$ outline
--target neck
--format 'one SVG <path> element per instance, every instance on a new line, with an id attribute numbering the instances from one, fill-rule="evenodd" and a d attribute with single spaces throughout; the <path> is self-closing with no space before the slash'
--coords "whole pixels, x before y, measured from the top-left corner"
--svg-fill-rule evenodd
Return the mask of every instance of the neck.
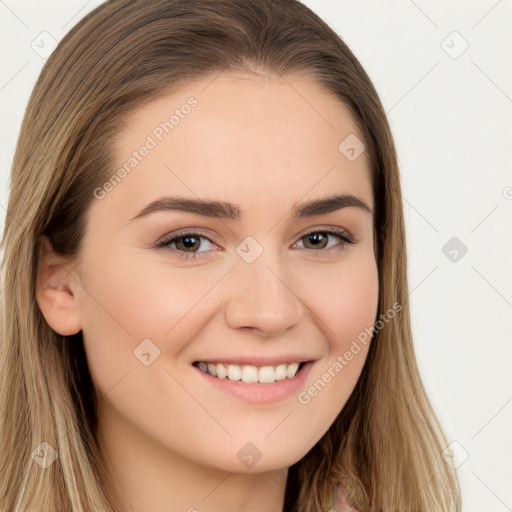
<path id="1" fill-rule="evenodd" d="M 288 467 L 260 473 L 240 473 L 227 471 L 186 458 L 137 431 L 133 426 L 122 423 L 104 408 L 97 428 L 102 451 L 102 455 L 110 480 L 109 484 L 116 494 L 116 499 L 123 507 L 123 512 L 161 512 L 161 510 L 191 512 L 247 512 L 256 510 L 267 512 L 283 512 Z"/>

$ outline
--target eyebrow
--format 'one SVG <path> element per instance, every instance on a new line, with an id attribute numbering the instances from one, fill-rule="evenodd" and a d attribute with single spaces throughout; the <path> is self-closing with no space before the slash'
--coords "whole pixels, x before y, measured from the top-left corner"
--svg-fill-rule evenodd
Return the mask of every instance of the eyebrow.
<path id="1" fill-rule="evenodd" d="M 149 204 L 130 220 L 130 222 L 143 217 L 159 212 L 178 211 L 183 211 L 209 217 L 237 220 L 240 216 L 240 208 L 238 204 L 214 200 L 198 199 L 183 197 L 171 196 L 158 199 Z M 293 211 L 294 218 L 305 218 L 317 215 L 329 213 L 340 209 L 352 207 L 358 208 L 373 215 L 372 209 L 362 200 L 354 195 L 346 194 L 342 194 L 327 197 L 296 205 Z"/>

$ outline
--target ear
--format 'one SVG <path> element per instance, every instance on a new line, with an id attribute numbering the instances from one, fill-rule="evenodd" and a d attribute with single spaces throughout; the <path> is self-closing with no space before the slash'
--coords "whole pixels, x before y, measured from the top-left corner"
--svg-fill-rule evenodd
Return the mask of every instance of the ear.
<path id="1" fill-rule="evenodd" d="M 63 336 L 68 336 L 78 333 L 82 327 L 76 295 L 72 292 L 76 288 L 75 279 L 71 273 L 71 266 L 65 258 L 56 254 L 48 237 L 42 236 L 39 240 L 39 255 L 36 288 L 36 298 L 40 309 L 47 322 L 52 329 Z"/>

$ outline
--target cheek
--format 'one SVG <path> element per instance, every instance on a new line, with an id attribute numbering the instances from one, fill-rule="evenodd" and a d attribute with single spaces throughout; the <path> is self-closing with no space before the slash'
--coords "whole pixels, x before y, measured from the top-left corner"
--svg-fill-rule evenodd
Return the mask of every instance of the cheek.
<path id="1" fill-rule="evenodd" d="M 141 429 L 151 431 L 157 425 L 169 425 L 169 435 L 180 438 L 187 427 L 179 422 L 171 425 L 167 412 L 174 407 L 183 408 L 185 424 L 188 417 L 186 411 L 192 416 L 200 414 L 190 403 L 190 398 L 166 371 L 181 373 L 180 358 L 184 361 L 183 368 L 189 372 L 186 349 L 203 329 L 213 302 L 211 295 L 220 276 L 205 273 L 201 276 L 187 270 L 168 267 L 162 264 L 151 264 L 136 258 L 104 257 L 100 269 L 95 265 L 90 265 L 83 277 L 86 291 L 80 296 L 83 319 L 83 336 L 88 365 L 92 380 L 99 395 L 108 399 L 101 403 L 110 405 L 101 408 L 107 422 L 115 409 L 136 422 L 142 417 Z M 149 352 L 150 364 L 145 366 L 143 356 Z M 113 420 L 117 425 L 124 423 L 118 419 Z"/>
<path id="2" fill-rule="evenodd" d="M 318 318 L 322 320 L 320 326 L 329 342 L 329 347 L 331 352 L 345 351 L 353 339 L 366 328 L 373 326 L 377 312 L 379 291 L 378 274 L 377 265 L 373 254 L 362 252 L 354 253 L 344 261 L 328 267 L 316 276 L 314 290 L 311 294 L 311 307 Z"/>
<path id="3" fill-rule="evenodd" d="M 212 307 L 215 286 L 225 271 L 211 269 L 202 273 L 193 268 L 173 268 L 160 262 L 156 264 L 134 257 L 121 259 L 120 254 L 102 258 L 102 265 L 91 265 L 83 276 L 85 291 L 82 297 L 80 307 L 83 316 L 84 330 L 84 339 L 92 367 L 98 372 L 107 372 L 113 379 L 112 367 L 118 366 L 120 372 L 140 363 L 134 356 L 134 352 L 145 339 L 150 339 L 160 351 L 160 355 L 177 357 L 187 345 L 202 329 Z M 154 362 L 162 363 L 164 356 Z"/>
<path id="4" fill-rule="evenodd" d="M 320 361 L 314 377 L 298 397 L 298 401 L 306 410 L 315 411 L 315 415 L 323 419 L 323 426 L 332 423 L 350 396 L 360 376 L 368 351 L 372 328 L 377 314 L 379 290 L 377 265 L 373 255 L 354 254 L 354 257 L 335 267 L 323 278 L 317 275 L 317 285 L 315 295 L 311 302 L 311 309 L 319 319 L 318 326 L 322 330 L 327 341 L 325 358 Z"/>

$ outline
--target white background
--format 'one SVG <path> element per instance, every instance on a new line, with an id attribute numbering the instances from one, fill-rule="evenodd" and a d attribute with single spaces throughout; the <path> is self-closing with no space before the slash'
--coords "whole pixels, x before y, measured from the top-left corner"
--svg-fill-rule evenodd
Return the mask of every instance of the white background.
<path id="1" fill-rule="evenodd" d="M 353 0 L 303 0 L 343 38 L 369 74 L 387 112 L 399 154 L 407 228 L 412 319 L 417 355 L 424 383 L 452 445 L 461 481 L 465 511 L 512 511 L 512 444 L 509 437 L 512 430 L 512 236 L 512 158 L 510 150 L 512 143 L 512 2 L 508 0 L 450 1 L 396 0 L 384 2 Z M 8 178 L 17 137 L 28 98 L 44 62 L 44 50 L 51 47 L 51 39 L 60 40 L 80 18 L 102 2 L 95 0 L 66 0 L 56 1 L 0 0 L 1 73 L 0 78 L 0 228 L 3 228 L 8 195 Z M 442 248 L 455 236 L 459 245 Z M 459 244 L 468 247 L 463 256 Z"/>

